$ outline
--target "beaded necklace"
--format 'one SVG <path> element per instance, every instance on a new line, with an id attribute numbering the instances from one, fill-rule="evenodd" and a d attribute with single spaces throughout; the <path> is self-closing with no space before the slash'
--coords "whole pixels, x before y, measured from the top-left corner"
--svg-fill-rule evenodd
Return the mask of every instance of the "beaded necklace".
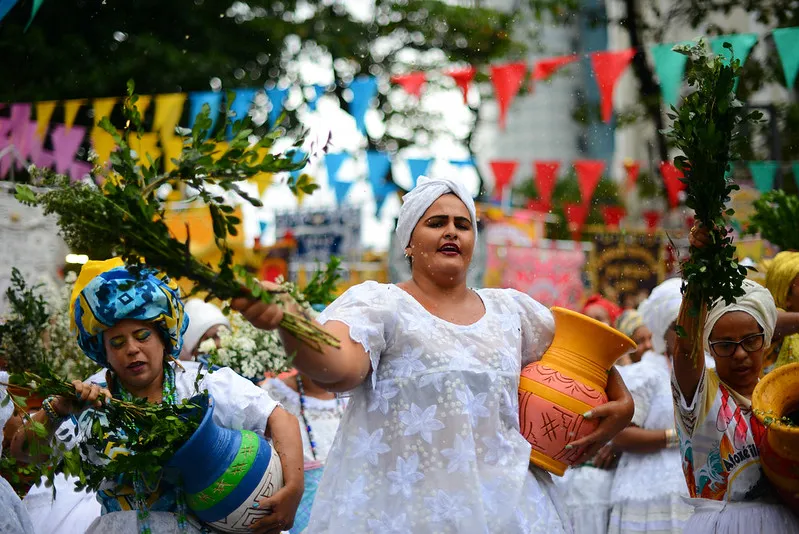
<path id="1" fill-rule="evenodd" d="M 313 436 L 311 426 L 305 413 L 305 397 L 306 397 L 302 380 L 298 373 L 296 376 L 297 387 L 299 396 L 300 410 L 300 414 L 306 429 L 308 436 L 312 454 L 314 461 L 317 461 L 316 447 L 317 446 Z M 340 406 L 338 396 L 336 396 L 336 404 L 337 412 Z"/>
<path id="2" fill-rule="evenodd" d="M 139 534 L 153 534 L 149 519 L 150 512 L 146 502 L 147 489 L 142 476 L 138 473 L 133 473 L 133 484 L 137 509 L 137 520 L 139 527 Z M 162 391 L 162 403 L 172 405 L 177 404 L 177 396 L 175 380 L 175 371 L 168 361 L 164 361 L 164 377 Z M 175 487 L 176 507 L 176 516 L 179 532 L 183 534 L 187 534 L 187 510 L 185 498 L 179 484 Z M 130 402 L 134 400 L 132 396 L 117 379 L 115 382 L 121 399 L 125 401 Z"/>

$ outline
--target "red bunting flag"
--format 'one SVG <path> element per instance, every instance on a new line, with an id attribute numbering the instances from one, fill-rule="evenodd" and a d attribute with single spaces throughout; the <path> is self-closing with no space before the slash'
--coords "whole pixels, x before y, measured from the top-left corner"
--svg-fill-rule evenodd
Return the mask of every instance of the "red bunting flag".
<path id="1" fill-rule="evenodd" d="M 495 66 L 491 66 L 491 77 L 494 87 L 499 109 L 499 124 L 501 129 L 505 130 L 507 112 L 523 83 L 527 70 L 527 66 L 525 62 L 516 62 Z"/>
<path id="2" fill-rule="evenodd" d="M 534 161 L 534 169 L 536 185 L 539 198 L 545 205 L 550 206 L 553 192 L 557 181 L 560 162 L 555 160 Z"/>
<path id="3" fill-rule="evenodd" d="M 605 168 L 605 162 L 602 160 L 578 160 L 574 162 L 574 167 L 577 177 L 583 205 L 588 205 L 591 201 L 595 190 L 601 178 Z"/>
<path id="4" fill-rule="evenodd" d="M 589 213 L 589 206 L 583 204 L 571 203 L 564 203 L 563 206 L 565 215 L 574 240 L 578 240 L 581 235 L 583 227 Z"/>
<path id="5" fill-rule="evenodd" d="M 621 220 L 626 214 L 625 208 L 622 206 L 604 206 L 602 210 L 602 215 L 606 226 L 610 228 L 619 228 Z"/>
<path id="6" fill-rule="evenodd" d="M 541 213 L 548 213 L 551 209 L 551 203 L 543 200 L 538 199 L 536 200 L 532 200 L 528 201 L 527 208 L 529 210 Z"/>
<path id="7" fill-rule="evenodd" d="M 489 163 L 495 178 L 495 195 L 497 199 L 501 199 L 505 189 L 512 181 L 512 179 L 518 165 L 518 161 L 514 160 L 496 160 Z"/>
<path id="8" fill-rule="evenodd" d="M 663 178 L 671 208 L 676 208 L 679 203 L 679 193 L 684 190 L 686 186 L 681 180 L 684 175 L 672 162 L 662 162 L 660 165 L 660 171 Z"/>
<path id="9" fill-rule="evenodd" d="M 575 61 L 578 59 L 578 55 L 570 55 L 568 56 L 562 56 L 543 59 L 536 62 L 533 71 L 533 80 L 546 80 L 555 72 L 562 67 Z"/>
<path id="10" fill-rule="evenodd" d="M 468 67 L 463 69 L 453 70 L 444 72 L 453 79 L 458 87 L 462 90 L 464 103 L 467 103 L 467 96 L 470 85 L 476 74 L 476 69 L 473 67 Z"/>
<path id="11" fill-rule="evenodd" d="M 642 213 L 643 216 L 646 222 L 647 229 L 654 230 L 658 225 L 660 221 L 661 217 L 661 213 L 657 211 L 653 210 L 649 210 Z"/>
<path id="12" fill-rule="evenodd" d="M 627 188 L 632 189 L 634 188 L 638 178 L 640 174 L 640 162 L 633 160 L 630 158 L 626 158 L 623 162 L 623 166 L 626 173 L 627 179 Z"/>
<path id="13" fill-rule="evenodd" d="M 419 99 L 421 96 L 422 89 L 426 81 L 426 72 L 418 71 L 403 75 L 392 76 L 391 81 L 403 87 L 404 90 L 409 94 Z"/>
<path id="14" fill-rule="evenodd" d="M 596 81 L 600 91 L 600 102 L 602 117 L 606 123 L 611 121 L 613 109 L 613 95 L 618 79 L 624 72 L 636 53 L 634 48 L 618 51 L 605 51 L 595 52 L 590 54 L 592 64 Z"/>

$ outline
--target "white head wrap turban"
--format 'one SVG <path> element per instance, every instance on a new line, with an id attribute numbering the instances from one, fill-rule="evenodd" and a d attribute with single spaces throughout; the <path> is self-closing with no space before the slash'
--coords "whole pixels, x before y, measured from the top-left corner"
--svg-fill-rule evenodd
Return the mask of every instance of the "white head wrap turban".
<path id="1" fill-rule="evenodd" d="M 432 179 L 421 175 L 415 188 L 403 196 L 403 204 L 400 210 L 396 231 L 397 237 L 402 248 L 406 248 L 409 244 L 412 233 L 416 225 L 430 206 L 439 198 L 445 194 L 453 193 L 465 204 L 470 214 L 472 225 L 476 236 L 477 232 L 476 219 L 476 210 L 474 202 L 470 193 L 464 185 L 446 178 L 438 178 Z"/>
<path id="2" fill-rule="evenodd" d="M 770 346 L 777 320 L 777 309 L 771 294 L 767 289 L 753 281 L 746 279 L 742 282 L 745 294 L 737 298 L 734 304 L 726 305 L 722 299 L 714 303 L 708 314 L 704 329 L 704 349 L 709 352 L 709 337 L 717 321 L 726 313 L 736 311 L 742 311 L 752 316 L 763 329 L 765 336 L 765 346 Z"/>
<path id="3" fill-rule="evenodd" d="M 218 325 L 223 325 L 230 329 L 230 324 L 228 319 L 217 306 L 207 303 L 200 299 L 189 299 L 184 306 L 184 311 L 189 317 L 189 325 L 183 336 L 183 351 L 181 355 L 181 359 L 191 359 L 190 357 L 203 335 L 212 327 Z"/>
<path id="4" fill-rule="evenodd" d="M 652 342 L 654 351 L 660 354 L 666 354 L 665 336 L 670 326 L 678 317 L 682 299 L 681 289 L 682 279 L 674 278 L 665 281 L 653 289 L 648 298 L 639 306 L 638 311 L 641 315 L 646 325 L 652 333 Z"/>

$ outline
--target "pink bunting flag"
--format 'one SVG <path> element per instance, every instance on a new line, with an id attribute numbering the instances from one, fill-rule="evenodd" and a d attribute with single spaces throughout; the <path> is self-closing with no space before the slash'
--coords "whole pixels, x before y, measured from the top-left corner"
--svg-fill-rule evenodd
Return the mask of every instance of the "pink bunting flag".
<path id="1" fill-rule="evenodd" d="M 86 131 L 84 127 L 74 126 L 69 130 L 63 125 L 57 125 L 51 133 L 51 139 L 53 146 L 54 162 L 57 173 L 66 174 L 70 172 L 74 162 L 74 158 L 84 138 Z"/>
<path id="2" fill-rule="evenodd" d="M 579 240 L 582 233 L 582 229 L 589 213 L 589 206 L 583 204 L 571 203 L 563 203 L 564 212 L 574 241 Z"/>
<path id="3" fill-rule="evenodd" d="M 501 199 L 505 189 L 512 181 L 512 179 L 518 165 L 518 161 L 514 160 L 496 160 L 489 163 L 495 178 L 495 194 L 496 198 Z"/>
<path id="4" fill-rule="evenodd" d="M 540 200 L 547 206 L 551 206 L 551 200 L 557 180 L 560 162 L 556 160 L 542 160 L 533 162 L 536 186 Z"/>
<path id="5" fill-rule="evenodd" d="M 52 167 L 54 162 L 53 154 L 51 152 L 44 150 L 43 143 L 43 137 L 39 136 L 38 126 L 38 122 L 30 122 L 27 128 L 27 143 L 29 160 L 37 167 L 45 168 Z"/>
<path id="6" fill-rule="evenodd" d="M 10 109 L 10 117 L 0 120 L 1 124 L 0 129 L 0 150 L 11 147 L 6 155 L 0 161 L 0 176 L 5 176 L 13 164 L 18 169 L 22 168 L 29 155 L 28 141 L 29 137 L 27 132 L 30 127 L 31 104 L 11 104 Z M 37 129 L 34 121 L 32 128 Z"/>
<path id="7" fill-rule="evenodd" d="M 611 121 L 613 109 L 613 96 L 616 84 L 619 78 L 624 72 L 635 55 L 637 51 L 633 48 L 619 51 L 603 51 L 591 53 L 590 55 L 596 81 L 600 91 L 600 102 L 602 117 L 606 123 Z"/>
<path id="8" fill-rule="evenodd" d="M 417 98 L 421 97 L 422 88 L 426 82 L 426 72 L 418 71 L 403 75 L 392 76 L 391 81 L 399 85 L 409 94 Z"/>
<path id="9" fill-rule="evenodd" d="M 595 190 L 601 178 L 605 168 L 605 162 L 602 160 L 578 160 L 574 162 L 574 168 L 576 173 L 582 201 L 583 205 L 589 205 L 592 199 Z"/>
<path id="10" fill-rule="evenodd" d="M 682 172 L 671 162 L 662 162 L 660 165 L 660 171 L 663 178 L 671 208 L 676 208 L 679 203 L 679 193 L 684 190 L 686 186 L 681 180 L 684 176 Z"/>
<path id="11" fill-rule="evenodd" d="M 472 66 L 463 69 L 451 70 L 444 73 L 451 77 L 462 91 L 464 103 L 467 103 L 467 96 L 470 85 L 476 74 L 476 69 Z"/>
<path id="12" fill-rule="evenodd" d="M 501 129 L 505 130 L 507 112 L 512 102 L 515 98 L 524 81 L 527 70 L 527 66 L 525 62 L 516 62 L 495 66 L 491 66 L 491 77 L 494 87 L 499 109 L 499 124 Z"/>
<path id="13" fill-rule="evenodd" d="M 560 68 L 577 60 L 579 56 L 575 55 L 553 57 L 536 61 L 533 71 L 533 80 L 546 80 Z"/>

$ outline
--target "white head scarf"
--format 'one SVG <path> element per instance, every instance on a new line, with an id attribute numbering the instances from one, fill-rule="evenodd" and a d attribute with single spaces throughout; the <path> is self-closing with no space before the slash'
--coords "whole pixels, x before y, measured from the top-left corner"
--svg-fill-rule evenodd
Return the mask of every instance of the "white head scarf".
<path id="1" fill-rule="evenodd" d="M 446 178 L 438 178 L 432 179 L 421 175 L 418 180 L 415 188 L 403 196 L 403 204 L 400 210 L 396 231 L 400 245 L 404 250 L 409 244 L 413 229 L 430 206 L 439 198 L 445 194 L 453 193 L 465 204 L 470 214 L 472 225 L 476 236 L 477 232 L 476 219 L 476 208 L 471 195 L 464 185 Z"/>
<path id="2" fill-rule="evenodd" d="M 212 327 L 218 325 L 223 325 L 230 329 L 229 321 L 219 308 L 212 304 L 207 303 L 200 299 L 189 299 L 184 306 L 184 312 L 189 318 L 189 324 L 186 331 L 183 336 L 183 348 L 181 354 L 181 359 L 190 359 L 193 352 L 203 335 Z"/>
<path id="3" fill-rule="evenodd" d="M 655 352 L 665 355 L 666 351 L 665 336 L 670 326 L 678 317 L 682 299 L 681 289 L 682 279 L 674 278 L 665 281 L 653 289 L 648 298 L 640 304 L 638 311 L 642 317 L 644 322 L 652 333 L 652 344 Z"/>
<path id="4" fill-rule="evenodd" d="M 709 352 L 709 337 L 717 321 L 726 313 L 736 311 L 742 311 L 752 316 L 763 329 L 765 337 L 764 346 L 770 346 L 777 322 L 777 309 L 773 297 L 767 289 L 753 281 L 745 279 L 742 286 L 746 293 L 738 298 L 733 304 L 726 305 L 722 299 L 714 303 L 707 316 L 704 329 L 704 349 Z"/>

